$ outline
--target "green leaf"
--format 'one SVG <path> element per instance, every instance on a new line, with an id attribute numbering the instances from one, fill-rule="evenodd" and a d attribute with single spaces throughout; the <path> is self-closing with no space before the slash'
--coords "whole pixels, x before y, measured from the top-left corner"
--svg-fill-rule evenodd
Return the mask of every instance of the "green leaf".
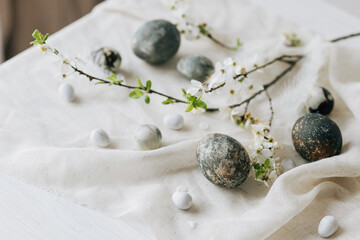
<path id="1" fill-rule="evenodd" d="M 267 167 L 270 165 L 270 160 L 271 159 L 267 158 L 264 163 L 264 166 Z"/>
<path id="2" fill-rule="evenodd" d="M 30 42 L 30 45 L 39 45 L 37 44 L 41 45 L 40 41 L 41 42 L 42 41 L 37 40 L 33 40 L 35 41 Z"/>
<path id="3" fill-rule="evenodd" d="M 186 110 L 184 111 L 186 112 L 188 112 L 192 111 L 194 107 L 192 102 L 190 103 L 189 104 Z"/>
<path id="4" fill-rule="evenodd" d="M 182 89 L 183 95 L 185 98 L 187 94 L 187 93 L 185 89 Z"/>
<path id="5" fill-rule="evenodd" d="M 201 100 L 199 99 L 196 100 L 194 105 L 196 106 L 194 107 L 199 107 L 204 109 L 205 111 L 207 108 L 207 104 Z"/>
<path id="6" fill-rule="evenodd" d="M 254 169 L 259 170 L 260 169 L 260 165 L 261 164 L 257 163 L 255 164 L 254 165 Z"/>
<path id="7" fill-rule="evenodd" d="M 174 102 L 172 99 L 168 98 L 168 99 L 162 102 L 162 104 L 166 105 L 170 104 L 173 104 Z"/>
<path id="8" fill-rule="evenodd" d="M 146 90 L 149 91 L 150 91 L 152 84 L 150 80 L 149 79 L 146 83 Z"/>
<path id="9" fill-rule="evenodd" d="M 201 34 L 206 35 L 208 34 L 208 31 L 201 25 L 198 26 L 198 27 L 201 33 Z"/>
<path id="10" fill-rule="evenodd" d="M 241 121 L 237 122 L 237 123 L 239 127 L 244 129 L 245 127 L 245 123 L 242 121 Z"/>
<path id="11" fill-rule="evenodd" d="M 136 88 L 135 87 L 134 91 L 136 94 L 136 95 L 140 97 L 144 95 L 144 94 L 140 89 Z"/>
<path id="12" fill-rule="evenodd" d="M 150 98 L 147 94 L 145 97 L 145 103 L 148 104 L 150 103 Z"/>
<path id="13" fill-rule="evenodd" d="M 108 79 L 114 82 L 114 81 L 118 81 L 117 80 L 116 76 L 112 71 L 110 75 L 107 79 Z"/>
<path id="14" fill-rule="evenodd" d="M 48 39 L 49 35 L 48 33 L 47 33 L 44 38 L 43 40 L 44 42 Z"/>
<path id="15" fill-rule="evenodd" d="M 140 95 L 139 97 L 135 91 L 133 91 L 129 93 L 129 97 L 136 99 L 140 98 Z"/>
<path id="16" fill-rule="evenodd" d="M 140 88 L 145 90 L 145 88 L 141 81 L 139 77 L 137 77 L 137 83 Z"/>
<path id="17" fill-rule="evenodd" d="M 104 84 L 104 82 L 98 81 L 100 82 L 96 82 L 95 85 L 102 84 Z"/>
<path id="18" fill-rule="evenodd" d="M 237 45 L 238 47 L 242 46 L 242 44 L 239 37 L 238 39 L 237 37 Z"/>
<path id="19" fill-rule="evenodd" d="M 46 43 L 44 42 L 48 39 L 49 35 L 48 32 L 44 37 L 36 28 L 32 34 L 32 36 L 35 40 L 29 43 L 32 45 L 42 45 Z"/>
<path id="20" fill-rule="evenodd" d="M 262 172 L 260 171 L 256 171 L 256 179 L 258 179 L 262 174 Z"/>
<path id="21" fill-rule="evenodd" d="M 244 81 L 243 80 L 246 78 L 244 77 L 241 78 L 237 81 L 240 82 L 240 83 Z"/>
<path id="22" fill-rule="evenodd" d="M 32 32 L 32 37 L 37 40 L 41 40 L 41 33 L 37 30 L 39 29 L 35 29 L 33 33 Z"/>

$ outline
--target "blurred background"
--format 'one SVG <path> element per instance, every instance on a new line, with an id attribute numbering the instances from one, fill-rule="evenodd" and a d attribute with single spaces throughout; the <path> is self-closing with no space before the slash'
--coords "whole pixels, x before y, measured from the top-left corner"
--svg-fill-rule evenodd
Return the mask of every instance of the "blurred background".
<path id="1" fill-rule="evenodd" d="M 59 30 L 84 15 L 91 11 L 92 8 L 104 0 L 0 0 L 0 63 L 14 56 L 29 47 L 30 47 L 29 43 L 32 39 L 31 34 L 35 28 L 41 29 L 42 32 L 51 34 Z"/>
<path id="2" fill-rule="evenodd" d="M 0 63 L 14 56 L 29 47 L 29 43 L 32 39 L 31 34 L 36 27 L 42 32 L 51 34 L 68 25 L 84 15 L 90 12 L 93 7 L 105 0 L 0 0 Z M 335 6 L 356 17 L 360 17 L 360 1 L 356 0 L 316 0 L 327 2 Z M 248 0 L 251 2 L 260 2 L 260 5 L 271 5 L 275 0 L 270 0 L 266 1 L 260 0 Z M 287 11 L 283 9 L 271 9 L 275 12 L 278 10 Z M 151 1 L 161 1 L 159 0 L 148 0 Z"/>

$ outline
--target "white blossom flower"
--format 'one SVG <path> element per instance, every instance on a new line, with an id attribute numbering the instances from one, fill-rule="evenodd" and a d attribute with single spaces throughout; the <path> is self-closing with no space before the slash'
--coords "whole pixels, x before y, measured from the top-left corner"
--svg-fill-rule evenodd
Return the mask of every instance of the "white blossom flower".
<path id="1" fill-rule="evenodd" d="M 196 107 L 197 108 L 193 108 L 191 112 L 194 114 L 204 113 L 206 110 L 205 109 Z"/>
<path id="2" fill-rule="evenodd" d="M 270 132 L 270 128 L 268 125 L 261 122 L 256 123 L 258 124 L 251 124 L 251 132 L 253 133 L 254 139 L 252 143 L 249 147 L 250 151 L 249 153 L 251 160 L 252 166 L 252 170 L 256 180 L 261 182 L 268 187 L 270 187 L 281 173 L 280 172 L 280 166 L 279 162 L 280 158 L 275 156 L 277 152 L 280 148 L 277 141 L 271 137 Z"/>
<path id="3" fill-rule="evenodd" d="M 186 92 L 191 95 L 198 97 L 200 97 L 202 94 L 203 87 L 201 82 L 196 80 L 191 80 L 191 83 L 194 87 L 188 89 Z"/>
<path id="4" fill-rule="evenodd" d="M 46 54 L 47 53 L 50 51 L 51 51 L 51 49 L 49 45 L 47 44 L 43 44 L 39 45 L 41 52 Z"/>

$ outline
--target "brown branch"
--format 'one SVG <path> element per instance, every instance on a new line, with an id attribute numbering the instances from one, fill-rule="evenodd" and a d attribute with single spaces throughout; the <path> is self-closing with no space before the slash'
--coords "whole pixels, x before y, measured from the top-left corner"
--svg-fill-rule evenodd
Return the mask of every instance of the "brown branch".
<path id="1" fill-rule="evenodd" d="M 111 84 L 130 89 L 134 89 L 139 87 L 137 87 L 128 85 L 120 83 L 121 82 L 114 83 L 111 81 L 110 81 L 96 77 L 93 76 L 84 72 L 76 67 L 69 63 L 68 64 L 73 70 L 79 74 L 84 76 L 88 78 L 90 80 L 88 81 L 96 80 L 104 84 Z M 154 90 L 151 90 L 147 92 L 150 94 L 155 94 L 171 99 L 176 103 L 182 103 L 187 104 L 187 102 L 176 98 Z"/>
<path id="2" fill-rule="evenodd" d="M 343 40 L 348 39 L 353 37 L 360 36 L 360 33 L 353 33 L 355 34 L 351 34 L 337 38 L 331 40 L 329 41 L 333 43 Z"/>
<path id="3" fill-rule="evenodd" d="M 203 34 L 216 44 L 224 48 L 229 50 L 234 51 L 238 50 L 238 47 L 232 47 L 227 45 L 215 38 L 209 33 L 207 34 Z"/>
<path id="4" fill-rule="evenodd" d="M 271 116 L 269 122 L 269 127 L 271 127 L 273 118 L 274 116 L 274 111 L 272 103 L 272 100 L 267 90 L 265 90 L 265 92 L 269 102 L 269 106 L 271 114 Z"/>
<path id="5" fill-rule="evenodd" d="M 302 55 L 282 55 L 260 66 L 258 66 L 245 73 L 237 74 L 239 75 L 234 76 L 234 80 L 235 80 L 241 77 L 246 77 L 250 74 L 273 64 L 278 61 L 286 63 L 291 65 L 283 71 L 270 82 L 264 85 L 263 84 L 263 89 L 258 91 L 248 98 L 240 103 L 228 106 L 229 108 L 233 108 L 241 106 L 246 103 L 245 110 L 245 115 L 251 101 L 259 95 L 264 92 L 266 93 L 269 100 L 271 114 L 270 125 L 274 115 L 271 99 L 267 91 L 267 89 L 275 84 L 285 75 L 292 70 L 295 66 L 304 56 Z M 71 68 L 76 72 L 87 77 L 89 81 L 96 80 L 104 84 L 111 84 L 130 89 L 134 89 L 138 87 L 128 85 L 120 83 L 121 82 L 114 83 L 110 81 L 96 77 L 86 73 L 69 63 L 68 63 Z M 188 104 L 187 102 L 173 97 L 155 90 L 151 90 L 147 92 L 150 94 L 156 94 L 173 100 L 174 102 Z M 235 48 L 226 45 L 215 38 L 211 34 L 207 33 L 202 33 L 217 44 L 221 46 L 230 50 L 234 50 Z M 333 43 L 343 40 L 358 36 L 360 36 L 360 33 L 356 33 L 343 36 L 329 41 Z M 205 92 L 211 92 L 224 86 L 225 83 L 213 89 L 206 90 Z M 205 111 L 212 112 L 219 111 L 219 108 L 209 108 Z M 55 55 L 60 55 L 59 50 L 51 48 Z"/>
<path id="6" fill-rule="evenodd" d="M 264 88 L 258 91 L 248 98 L 240 103 L 231 105 L 228 107 L 233 108 L 238 107 L 244 104 L 249 102 L 257 96 L 264 92 L 265 91 L 276 83 L 285 75 L 292 70 L 299 61 L 303 58 L 302 56 L 298 56 L 298 58 L 292 62 L 292 64 L 282 72 L 270 82 L 262 86 Z"/>

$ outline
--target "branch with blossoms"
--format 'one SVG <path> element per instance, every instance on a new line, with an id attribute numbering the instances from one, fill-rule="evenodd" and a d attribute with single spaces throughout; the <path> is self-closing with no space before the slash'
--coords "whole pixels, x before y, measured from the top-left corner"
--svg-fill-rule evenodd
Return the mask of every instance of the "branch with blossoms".
<path id="1" fill-rule="evenodd" d="M 75 72 L 86 77 L 91 81 L 96 80 L 98 84 L 104 84 L 113 85 L 134 90 L 129 95 L 130 98 L 138 99 L 144 96 L 145 102 L 149 104 L 150 100 L 149 94 L 155 94 L 167 98 L 161 103 L 166 105 L 176 103 L 187 104 L 186 112 L 189 112 L 193 110 L 198 111 L 202 110 L 208 112 L 212 112 L 219 111 L 219 108 L 208 108 L 207 104 L 202 99 L 202 93 L 211 93 L 225 86 L 227 80 L 230 78 L 234 81 L 241 83 L 245 81 L 249 75 L 267 67 L 275 63 L 280 62 L 288 64 L 289 66 L 268 83 L 263 85 L 260 90 L 259 90 L 240 103 L 229 105 L 228 108 L 233 109 L 245 105 L 245 110 L 240 120 L 244 122 L 248 107 L 251 101 L 274 85 L 293 69 L 298 62 L 305 56 L 301 55 L 283 55 L 261 65 L 254 65 L 254 68 L 248 71 L 243 67 L 231 59 L 225 59 L 223 64 L 217 64 L 216 66 L 215 73 L 207 80 L 203 83 L 193 80 L 191 81 L 195 86 L 187 91 L 183 90 L 183 94 L 185 101 L 153 89 L 152 88 L 150 79 L 144 85 L 138 77 L 137 82 L 138 86 L 132 86 L 124 84 L 122 80 L 118 80 L 113 72 L 107 79 L 100 78 L 87 73 L 80 69 L 73 63 L 62 55 L 56 48 L 51 48 L 46 42 L 50 34 L 43 35 L 37 30 L 35 30 L 32 35 L 35 39 L 29 44 L 34 45 L 39 45 L 41 50 L 44 52 L 51 52 L 58 56 L 62 60 L 62 64 L 66 65 L 72 69 Z M 330 41 L 331 42 L 335 42 L 360 35 L 360 33 L 356 33 L 341 37 Z M 271 103 L 271 99 L 267 92 L 267 96 Z M 273 116 L 273 110 L 271 106 L 271 112 Z M 252 88 L 251 84 L 248 88 Z"/>
<path id="2" fill-rule="evenodd" d="M 271 124 L 274 114 L 271 97 L 269 94 L 268 89 L 282 79 L 287 73 L 291 71 L 304 56 L 302 55 L 283 55 L 261 65 L 256 65 L 248 71 L 238 63 L 229 58 L 225 59 L 222 63 L 217 63 L 215 67 L 215 73 L 207 80 L 203 83 L 192 79 L 191 83 L 195 86 L 187 90 L 182 89 L 185 100 L 179 99 L 153 89 L 151 80 L 147 80 L 145 84 L 137 77 L 137 86 L 125 85 L 123 80 L 119 80 L 113 72 L 107 79 L 98 78 L 80 69 L 73 59 L 66 58 L 56 49 L 48 45 L 47 41 L 49 34 L 43 35 L 36 29 L 33 34 L 35 40 L 30 44 L 39 45 L 42 52 L 50 52 L 59 57 L 63 65 L 73 70 L 73 72 L 86 77 L 90 81 L 96 81 L 96 84 L 103 84 L 114 85 L 132 90 L 129 94 L 129 97 L 136 99 L 144 98 L 145 103 L 150 104 L 150 99 L 149 95 L 154 94 L 167 98 L 162 104 L 169 104 L 178 103 L 187 104 L 186 112 L 203 110 L 209 112 L 219 111 L 219 108 L 208 108 L 206 103 L 202 100 L 203 94 L 209 94 L 225 87 L 227 83 L 232 82 L 239 84 L 243 84 L 245 88 L 254 89 L 248 76 L 273 64 L 280 62 L 289 65 L 282 72 L 269 82 L 263 85 L 250 96 L 238 103 L 230 105 L 226 108 L 233 110 L 243 105 L 245 105 L 243 114 L 237 114 L 232 117 L 238 125 L 246 129 L 250 129 L 254 137 L 253 143 L 249 147 L 252 170 L 255 180 L 262 182 L 267 186 L 270 186 L 280 174 L 279 159 L 276 155 L 280 148 L 276 140 L 270 136 L 270 130 Z M 264 92 L 268 98 L 271 115 L 268 123 L 262 122 L 252 116 L 248 109 L 251 101 Z M 332 40 L 334 42 L 360 35 L 360 33 L 346 36 Z"/>
<path id="3" fill-rule="evenodd" d="M 230 46 L 222 42 L 213 36 L 210 29 L 206 23 L 196 24 L 192 21 L 191 16 L 189 16 L 188 9 L 189 4 L 184 0 L 165 0 L 164 3 L 168 7 L 175 18 L 177 22 L 175 24 L 180 33 L 184 35 L 187 40 L 201 39 L 201 35 L 202 36 L 206 37 L 219 46 L 229 50 L 236 51 L 243 45 L 238 37 L 236 40 L 236 44 L 234 46 Z"/>
<path id="4" fill-rule="evenodd" d="M 94 84 L 108 84 L 109 86 L 113 85 L 130 89 L 134 89 L 129 95 L 130 98 L 138 99 L 144 96 L 145 101 L 148 105 L 150 103 L 150 99 L 149 94 L 154 94 L 167 98 L 162 103 L 166 105 L 175 103 L 192 104 L 193 106 L 197 106 L 202 107 L 206 109 L 206 104 L 202 102 L 200 98 L 193 99 L 189 102 L 173 97 L 159 91 L 152 89 L 152 84 L 150 80 L 147 81 L 145 85 L 141 82 L 140 78 L 137 78 L 137 82 L 138 86 L 132 86 L 124 84 L 122 80 L 118 80 L 113 72 L 111 74 L 107 79 L 103 79 L 92 75 L 85 72 L 77 67 L 75 63 L 69 59 L 65 57 L 55 48 L 53 48 L 49 45 L 46 42 L 49 36 L 49 34 L 44 35 L 36 29 L 32 35 L 35 40 L 30 43 L 32 45 L 39 45 L 42 52 L 51 52 L 58 56 L 61 60 L 62 64 L 66 66 L 71 68 L 72 70 L 80 75 L 87 77 L 91 81 L 98 81 Z M 63 77 L 67 77 L 64 74 Z M 190 95 L 188 98 L 192 98 Z"/>

